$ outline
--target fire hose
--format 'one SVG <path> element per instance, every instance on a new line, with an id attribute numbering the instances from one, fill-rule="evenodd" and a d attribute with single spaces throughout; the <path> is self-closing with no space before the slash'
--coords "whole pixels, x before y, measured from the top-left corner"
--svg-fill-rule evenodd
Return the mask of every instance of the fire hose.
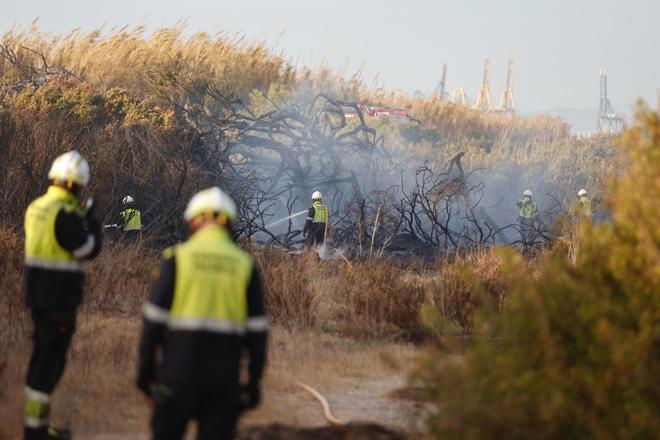
<path id="1" fill-rule="evenodd" d="M 331 411 L 330 407 L 325 397 L 316 390 L 310 386 L 297 380 L 296 384 L 303 389 L 309 393 L 318 400 L 322 407 L 324 417 L 329 424 L 333 426 L 344 426 L 348 423 L 334 416 Z"/>

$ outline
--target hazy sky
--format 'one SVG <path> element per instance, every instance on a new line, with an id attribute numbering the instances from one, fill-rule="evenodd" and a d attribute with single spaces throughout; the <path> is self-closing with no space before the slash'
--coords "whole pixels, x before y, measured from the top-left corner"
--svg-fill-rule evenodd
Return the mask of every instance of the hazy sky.
<path id="1" fill-rule="evenodd" d="M 188 31 L 239 31 L 251 39 L 266 39 L 269 45 L 285 52 L 295 63 L 316 66 L 322 61 L 350 73 L 362 66 L 368 84 L 378 74 L 386 87 L 431 92 L 437 84 L 442 63 L 448 63 L 448 89 L 461 84 L 470 96 L 474 96 L 480 85 L 484 58 L 491 58 L 491 96 L 495 102 L 503 89 L 507 59 L 514 58 L 517 64 L 515 95 L 518 107 L 522 111 L 542 110 L 560 107 L 593 108 L 598 106 L 598 70 L 602 65 L 608 69 L 610 99 L 616 108 L 628 113 L 637 98 L 642 97 L 655 104 L 660 83 L 660 0 L 405 0 L 128 0 L 100 1 L 86 0 L 0 0 L 0 30 L 6 31 L 17 25 L 25 25 L 38 16 L 41 30 L 63 32 L 79 27 L 84 29 L 143 24 L 149 27 L 170 26 L 186 18 Z"/>

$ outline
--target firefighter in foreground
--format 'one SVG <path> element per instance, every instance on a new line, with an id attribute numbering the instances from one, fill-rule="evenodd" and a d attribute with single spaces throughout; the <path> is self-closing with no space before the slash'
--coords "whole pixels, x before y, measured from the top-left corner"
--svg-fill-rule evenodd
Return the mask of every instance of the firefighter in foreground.
<path id="1" fill-rule="evenodd" d="M 76 150 L 58 156 L 47 175 L 51 183 L 46 193 L 28 206 L 25 216 L 25 272 L 26 302 L 31 311 L 34 329 L 33 338 L 33 350 L 28 367 L 25 392 L 26 396 L 24 411 L 25 422 L 24 439 L 35 439 L 69 438 L 70 434 L 65 430 L 50 427 L 48 419 L 51 395 L 65 368 L 66 355 L 75 329 L 77 307 L 81 303 L 84 278 L 82 260 L 94 258 L 99 252 L 101 247 L 100 225 L 93 217 L 93 201 L 87 204 L 85 211 L 80 210 L 78 200 L 82 188 L 88 184 L 90 177 L 89 164 Z"/>
<path id="2" fill-rule="evenodd" d="M 137 387 L 153 400 L 154 408 L 151 424 L 154 439 L 182 439 L 189 420 L 198 420 L 198 439 L 229 439 L 233 437 L 240 412 L 256 407 L 260 400 L 260 382 L 265 362 L 268 324 L 259 274 L 251 258 L 231 240 L 231 226 L 238 216 L 234 202 L 218 188 L 214 187 L 200 192 L 191 199 L 183 215 L 192 234 L 188 241 L 164 251 L 159 275 L 143 308 L 143 331 L 140 342 Z M 241 386 L 241 359 L 244 353 L 248 354 L 247 383 Z M 156 360 L 157 351 L 162 353 L 162 359 Z"/>
<path id="3" fill-rule="evenodd" d="M 530 246 L 534 239 L 534 226 L 535 220 L 538 214 L 538 208 L 536 203 L 532 199 L 533 194 L 530 189 L 526 189 L 523 193 L 522 199 L 516 203 L 519 210 L 519 222 L 521 229 L 521 233 L 524 248 Z"/>
<path id="4" fill-rule="evenodd" d="M 122 231 L 129 237 L 139 236 L 143 227 L 141 212 L 137 209 L 134 198 L 127 194 L 122 200 L 123 209 L 120 213 L 120 220 L 119 224 Z"/>
<path id="5" fill-rule="evenodd" d="M 577 194 L 578 196 L 578 204 L 577 208 L 579 213 L 586 218 L 591 219 L 593 211 L 592 210 L 592 205 L 590 200 L 587 195 L 587 191 L 584 189 L 580 189 Z"/>
<path id="6" fill-rule="evenodd" d="M 306 239 L 306 246 L 311 247 L 322 244 L 324 243 L 327 230 L 328 216 L 328 210 L 326 206 L 322 201 L 322 195 L 319 191 L 315 191 L 312 195 L 312 205 L 309 209 L 307 218 L 303 230 L 303 235 Z"/>

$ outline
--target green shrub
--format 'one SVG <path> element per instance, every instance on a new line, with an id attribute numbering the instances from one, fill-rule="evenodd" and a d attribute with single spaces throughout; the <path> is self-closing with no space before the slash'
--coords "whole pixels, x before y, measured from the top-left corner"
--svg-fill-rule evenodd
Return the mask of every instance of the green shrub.
<path id="1" fill-rule="evenodd" d="M 479 335 L 460 360 L 448 357 L 438 349 L 432 349 L 421 364 L 416 377 L 427 390 L 435 408 L 429 419 L 430 433 L 439 438 L 656 438 L 660 430 L 660 202 L 660 116 L 643 109 L 638 116 L 639 123 L 624 135 L 622 141 L 629 158 L 626 171 L 611 185 L 609 202 L 613 211 L 613 221 L 596 226 L 582 225 L 579 256 L 573 265 L 564 255 L 550 258 L 536 276 L 531 277 L 518 255 L 508 255 L 507 279 L 510 295 L 504 311 L 500 313 L 484 308 L 477 318 Z"/>
<path id="2" fill-rule="evenodd" d="M 25 89 L 14 98 L 13 106 L 34 112 L 36 114 L 58 114 L 66 118 L 71 118 L 82 123 L 90 123 L 98 116 L 99 110 L 98 104 L 101 98 L 93 94 L 88 84 L 75 85 L 63 78 L 55 78 L 35 91 L 31 86 Z"/>

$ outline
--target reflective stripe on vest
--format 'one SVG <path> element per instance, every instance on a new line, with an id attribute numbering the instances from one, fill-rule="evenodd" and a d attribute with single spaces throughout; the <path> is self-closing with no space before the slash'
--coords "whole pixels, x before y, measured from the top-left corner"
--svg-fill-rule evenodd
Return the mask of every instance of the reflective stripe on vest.
<path id="1" fill-rule="evenodd" d="M 150 321 L 159 324 L 169 325 L 167 327 L 177 330 L 204 330 L 219 333 L 242 334 L 246 331 L 255 332 L 262 332 L 268 330 L 268 318 L 264 316 L 249 317 L 244 326 L 240 326 L 228 321 L 211 320 L 204 318 L 184 318 L 170 319 L 169 311 L 150 302 L 146 301 L 143 307 L 143 316 Z"/>
<path id="2" fill-rule="evenodd" d="M 76 259 L 72 253 L 61 247 L 56 238 L 55 231 L 55 225 L 57 216 L 61 209 L 68 213 L 77 211 L 77 200 L 75 196 L 63 188 L 50 186 L 46 194 L 32 202 L 27 208 L 24 221 L 25 235 L 25 265 L 32 267 L 36 267 L 51 270 L 79 272 L 83 270 L 82 264 Z"/>
<path id="3" fill-rule="evenodd" d="M 122 218 L 123 230 L 128 231 L 141 230 L 143 226 L 142 224 L 140 211 L 132 208 L 128 208 L 120 213 Z"/>
<path id="4" fill-rule="evenodd" d="M 314 207 L 315 211 L 313 222 L 316 223 L 325 223 L 327 219 L 327 207 L 323 204 L 320 202 L 314 202 L 312 206 Z"/>
<path id="5" fill-rule="evenodd" d="M 243 334 L 248 327 L 247 291 L 252 271 L 253 263 L 251 257 L 234 244 L 226 230 L 211 226 L 198 231 L 186 242 L 172 248 L 176 261 L 176 267 L 174 296 L 169 314 L 167 325 L 173 330 L 188 331 L 206 331 L 218 333 Z"/>
<path id="6" fill-rule="evenodd" d="M 537 210 L 537 204 L 529 200 L 522 200 L 519 212 L 519 216 L 525 218 L 530 218 L 532 217 L 536 214 Z"/>

